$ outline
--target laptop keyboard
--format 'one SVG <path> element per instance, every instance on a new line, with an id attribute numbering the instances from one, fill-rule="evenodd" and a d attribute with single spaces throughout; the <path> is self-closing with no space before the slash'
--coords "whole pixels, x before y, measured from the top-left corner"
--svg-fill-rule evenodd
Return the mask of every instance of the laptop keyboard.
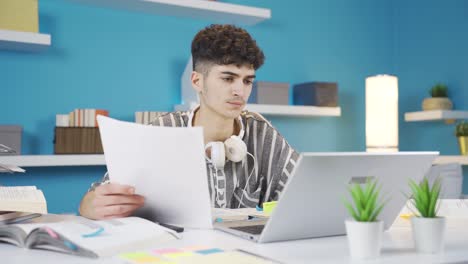
<path id="1" fill-rule="evenodd" d="M 250 225 L 252 226 L 247 226 L 231 227 L 229 228 L 245 232 L 251 234 L 256 234 L 254 235 L 261 234 L 262 230 L 264 229 L 265 225 Z"/>

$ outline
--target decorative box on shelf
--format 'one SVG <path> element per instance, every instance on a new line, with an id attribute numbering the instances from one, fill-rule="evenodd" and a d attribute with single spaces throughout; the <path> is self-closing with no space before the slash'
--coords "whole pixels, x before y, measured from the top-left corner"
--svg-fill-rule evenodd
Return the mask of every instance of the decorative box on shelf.
<path id="1" fill-rule="evenodd" d="M 258 104 L 279 105 L 289 105 L 289 83 L 270 82 L 260 81 L 256 81 L 253 85 L 251 94 L 248 101 L 249 104 Z"/>
<path id="2" fill-rule="evenodd" d="M 325 107 L 338 107 L 338 84 L 334 82 L 308 82 L 306 83 L 297 84 L 293 86 L 293 97 L 294 105 L 305 105 Z"/>
<path id="3" fill-rule="evenodd" d="M 21 126 L 13 125 L 0 125 L 0 155 L 17 155 L 21 154 L 21 146 L 22 128 Z"/>
<path id="4" fill-rule="evenodd" d="M 98 127 L 55 127 L 54 146 L 54 154 L 102 154 L 103 152 L 102 144 Z"/>

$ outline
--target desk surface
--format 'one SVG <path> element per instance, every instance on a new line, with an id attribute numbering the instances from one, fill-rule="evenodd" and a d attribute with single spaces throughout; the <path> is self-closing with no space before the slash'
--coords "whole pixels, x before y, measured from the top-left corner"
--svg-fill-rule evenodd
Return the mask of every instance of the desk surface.
<path id="1" fill-rule="evenodd" d="M 175 247 L 195 246 L 199 245 L 222 248 L 226 250 L 238 248 L 275 259 L 284 263 L 309 263 L 313 261 L 317 263 L 360 263 L 350 258 L 347 243 L 346 236 L 333 237 L 263 244 L 259 244 L 235 237 L 220 231 L 212 230 L 187 230 L 184 234 L 182 239 L 155 246 L 149 245 L 148 249 Z M 447 228 L 445 247 L 444 252 L 436 255 L 424 254 L 417 254 L 413 246 L 411 229 L 407 227 L 396 227 L 384 233 L 382 255 L 377 259 L 364 262 L 367 263 L 455 263 L 468 262 L 468 225 L 463 225 L 467 228 Z M 44 263 L 81 263 L 125 263 L 117 258 L 90 259 L 47 251 L 25 249 L 6 244 L 0 244 L 0 263 L 33 263 L 37 264 Z"/>

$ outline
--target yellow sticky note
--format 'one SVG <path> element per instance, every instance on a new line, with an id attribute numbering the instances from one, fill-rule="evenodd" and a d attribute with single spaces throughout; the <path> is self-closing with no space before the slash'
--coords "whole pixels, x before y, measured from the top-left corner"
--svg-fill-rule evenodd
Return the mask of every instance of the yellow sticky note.
<path id="1" fill-rule="evenodd" d="M 132 259 L 138 258 L 144 256 L 149 255 L 145 252 L 133 252 L 129 253 L 126 253 L 118 255 L 123 258 Z"/>
<path id="2" fill-rule="evenodd" d="M 173 259 L 175 258 L 186 257 L 192 256 L 194 254 L 191 252 L 179 252 L 175 253 L 169 253 L 162 255 L 165 257 Z"/>
<path id="3" fill-rule="evenodd" d="M 415 215 L 412 214 L 402 214 L 399 216 L 403 219 L 408 220 L 413 216 Z"/>
<path id="4" fill-rule="evenodd" d="M 277 201 L 273 201 L 271 202 L 264 202 L 263 205 L 263 211 L 266 215 L 270 215 L 274 208 L 276 207 Z"/>
<path id="5" fill-rule="evenodd" d="M 135 253 L 131 253 L 121 254 L 120 256 L 121 258 L 129 260 L 133 263 L 160 263 L 163 261 L 162 259 L 151 255 L 145 252 L 133 252 Z"/>

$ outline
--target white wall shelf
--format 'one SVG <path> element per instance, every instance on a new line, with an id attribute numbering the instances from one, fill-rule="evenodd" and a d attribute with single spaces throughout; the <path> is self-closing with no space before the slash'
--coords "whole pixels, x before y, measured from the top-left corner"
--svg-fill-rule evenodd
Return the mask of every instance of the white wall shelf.
<path id="1" fill-rule="evenodd" d="M 462 165 L 468 165 L 468 156 L 439 156 L 435 159 L 434 164 L 441 164 L 454 163 L 458 163 Z"/>
<path id="2" fill-rule="evenodd" d="M 22 155 L 0 156 L 0 164 L 4 164 L 13 165 L 21 167 L 45 167 L 68 166 L 97 166 L 106 165 L 104 155 L 102 154 L 77 154 L 75 155 Z"/>
<path id="3" fill-rule="evenodd" d="M 0 50 L 7 50 L 26 51 L 33 52 L 40 51 L 45 49 L 51 45 L 51 36 L 48 34 L 35 33 L 29 32 L 25 32 L 6 30 L 0 30 Z"/>
<path id="4" fill-rule="evenodd" d="M 252 112 L 256 112 L 264 115 L 283 116 L 301 116 L 306 117 L 341 116 L 341 107 L 326 107 L 308 106 L 286 105 L 275 105 L 253 104 L 247 104 L 245 109 Z M 191 104 L 189 105 L 177 105 L 173 108 L 177 111 L 187 111 L 193 108 L 197 104 Z"/>
<path id="5" fill-rule="evenodd" d="M 427 121 L 444 120 L 467 119 L 468 119 L 468 111 L 460 111 L 440 110 L 434 110 L 430 111 L 426 111 L 412 112 L 405 113 L 405 121 L 409 122 L 416 121 Z"/>
<path id="6" fill-rule="evenodd" d="M 289 116 L 319 117 L 322 116 L 341 116 L 341 107 L 325 107 L 309 106 L 287 105 L 274 105 L 252 104 L 247 104 L 246 109 L 252 112 L 257 112 L 266 115 Z"/>
<path id="7" fill-rule="evenodd" d="M 102 166 L 106 165 L 104 155 L 100 154 L 84 154 L 80 155 L 76 154 L 77 155 L 20 155 L 4 156 L 0 156 L 0 164 L 4 164 L 13 165 L 21 167 L 49 167 L 72 166 Z M 463 165 L 468 165 L 468 156 L 439 156 L 434 160 L 433 164 L 459 163 Z"/>
<path id="8" fill-rule="evenodd" d="M 143 12 L 161 15 L 170 16 L 188 17 L 216 22 L 230 23 L 246 25 L 253 25 L 271 18 L 271 9 L 253 7 L 212 1 L 200 0 L 112 0 L 72 0 L 75 2 L 121 9 Z"/>

